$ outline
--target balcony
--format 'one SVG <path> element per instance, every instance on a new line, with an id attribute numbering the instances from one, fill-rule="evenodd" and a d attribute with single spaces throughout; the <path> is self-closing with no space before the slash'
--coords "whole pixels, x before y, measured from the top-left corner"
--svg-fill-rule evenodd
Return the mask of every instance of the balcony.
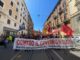
<path id="1" fill-rule="evenodd" d="M 64 10 L 61 6 L 59 9 L 59 12 L 58 12 L 60 16 L 64 11 Z"/>
<path id="2" fill-rule="evenodd" d="M 59 16 L 56 16 L 52 17 L 56 20 L 58 17 Z"/>
<path id="3" fill-rule="evenodd" d="M 59 11 L 59 15 L 61 15 L 64 11 L 62 9 Z"/>
<path id="4" fill-rule="evenodd" d="M 25 30 L 25 23 L 23 23 L 19 26 L 19 30 Z"/>

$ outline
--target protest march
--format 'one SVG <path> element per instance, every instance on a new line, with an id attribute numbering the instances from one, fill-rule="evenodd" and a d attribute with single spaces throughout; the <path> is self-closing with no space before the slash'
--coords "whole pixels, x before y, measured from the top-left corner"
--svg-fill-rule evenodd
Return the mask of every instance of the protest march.
<path id="1" fill-rule="evenodd" d="M 70 38 L 63 39 L 61 38 L 55 38 L 45 39 L 39 40 L 31 39 L 17 38 L 16 38 L 14 42 L 13 50 L 14 49 L 26 50 L 30 50 L 43 49 L 47 49 L 51 48 L 60 49 L 68 49 L 73 48 L 73 40 Z"/>

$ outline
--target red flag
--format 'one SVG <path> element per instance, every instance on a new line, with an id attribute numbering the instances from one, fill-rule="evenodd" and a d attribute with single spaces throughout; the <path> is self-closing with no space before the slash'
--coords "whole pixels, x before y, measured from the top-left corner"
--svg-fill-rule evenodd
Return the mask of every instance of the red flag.
<path id="1" fill-rule="evenodd" d="M 47 31 L 50 32 L 51 32 L 51 28 L 49 23 L 47 26 Z"/>
<path id="2" fill-rule="evenodd" d="M 61 32 L 62 30 L 65 34 L 66 33 L 67 36 L 69 37 L 73 36 L 73 30 L 67 25 L 63 24 L 61 28 Z"/>

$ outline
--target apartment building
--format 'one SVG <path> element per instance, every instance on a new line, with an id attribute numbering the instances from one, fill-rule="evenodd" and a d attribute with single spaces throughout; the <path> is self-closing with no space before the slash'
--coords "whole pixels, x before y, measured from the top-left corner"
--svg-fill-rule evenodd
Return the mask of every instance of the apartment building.
<path id="1" fill-rule="evenodd" d="M 68 0 L 69 6 L 69 12 L 71 21 L 71 25 L 75 32 L 75 34 L 80 34 L 80 0 Z"/>
<path id="2" fill-rule="evenodd" d="M 69 12 L 68 7 L 69 9 L 68 1 L 66 0 L 59 0 L 55 7 L 46 21 L 44 25 L 43 31 L 46 27 L 47 28 L 46 24 L 50 22 L 51 29 L 58 28 L 59 26 L 60 25 L 66 20 L 70 19 Z"/>
<path id="3" fill-rule="evenodd" d="M 28 18 L 28 34 L 30 37 L 33 33 L 33 27 L 34 25 L 31 17 L 29 13 Z"/>
<path id="4" fill-rule="evenodd" d="M 18 32 L 27 34 L 28 30 L 28 19 L 29 21 L 28 17 L 29 13 L 25 3 L 24 0 L 0 0 L 0 34 L 4 33 L 8 34 L 12 33 L 10 34 L 17 33 Z"/>
<path id="5" fill-rule="evenodd" d="M 22 0 L 18 2 L 22 2 L 20 4 L 20 13 L 19 14 L 20 18 L 19 21 L 20 19 L 19 23 L 20 22 L 19 26 L 19 30 L 20 34 L 27 34 L 28 32 L 28 17 L 29 13 L 25 3 L 24 0 Z"/>

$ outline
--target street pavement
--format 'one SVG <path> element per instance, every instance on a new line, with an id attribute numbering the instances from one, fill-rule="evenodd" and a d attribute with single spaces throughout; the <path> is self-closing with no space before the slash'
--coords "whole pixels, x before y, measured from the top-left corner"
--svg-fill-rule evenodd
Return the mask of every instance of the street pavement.
<path id="1" fill-rule="evenodd" d="M 54 49 L 40 50 L 36 50 L 32 51 L 34 50 L 30 51 L 14 51 L 12 48 L 12 44 L 9 44 L 7 48 L 5 48 L 2 46 L 0 46 L 0 60 L 80 60 L 80 50 L 75 50 L 77 49 L 71 50 L 64 50 L 60 49 L 62 50 L 58 49 Z M 75 55 L 74 53 L 75 51 Z"/>
<path id="2" fill-rule="evenodd" d="M 0 46 L 0 60 L 11 60 L 9 59 L 13 57 L 11 56 L 13 56 L 18 52 L 13 51 L 12 48 L 12 44 L 8 44 L 8 47 L 6 49 L 4 46 Z"/>

